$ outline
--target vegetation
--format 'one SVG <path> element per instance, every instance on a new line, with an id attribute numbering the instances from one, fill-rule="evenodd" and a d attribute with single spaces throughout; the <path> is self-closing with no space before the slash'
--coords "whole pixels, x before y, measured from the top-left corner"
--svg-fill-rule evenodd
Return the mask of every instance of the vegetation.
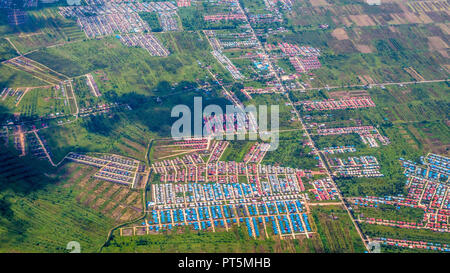
<path id="1" fill-rule="evenodd" d="M 403 239 L 415 241 L 422 241 L 436 243 L 450 244 L 450 237 L 448 233 L 435 232 L 433 231 L 421 229 L 404 229 L 393 227 L 361 223 L 361 227 L 364 233 L 373 238 L 381 237 L 388 238 L 399 239 Z"/>
<path id="2" fill-rule="evenodd" d="M 316 225 L 323 248 L 325 252 L 358 252 L 360 253 L 365 251 L 364 245 L 347 213 L 342 207 L 334 206 L 316 206 L 312 208 L 312 215 Z"/>
<path id="3" fill-rule="evenodd" d="M 366 207 L 360 206 L 354 213 L 361 216 L 361 217 L 381 219 L 391 220 L 398 221 L 405 221 L 419 223 L 423 220 L 424 210 L 420 208 L 413 208 L 401 206 L 397 208 L 391 205 L 380 204 L 377 208 L 370 207 Z"/>
<path id="4" fill-rule="evenodd" d="M 82 252 L 96 252 L 104 241 L 106 232 L 112 225 L 112 220 L 107 218 L 100 213 L 86 208 L 77 202 L 73 193 L 67 186 L 67 180 L 78 179 L 72 176 L 76 173 L 67 173 L 65 168 L 54 171 L 48 168 L 46 164 L 27 157 L 19 159 L 13 150 L 1 148 L 0 157 L 3 163 L 0 167 L 0 252 L 67 252 L 66 246 L 69 241 L 77 241 L 81 244 Z"/>

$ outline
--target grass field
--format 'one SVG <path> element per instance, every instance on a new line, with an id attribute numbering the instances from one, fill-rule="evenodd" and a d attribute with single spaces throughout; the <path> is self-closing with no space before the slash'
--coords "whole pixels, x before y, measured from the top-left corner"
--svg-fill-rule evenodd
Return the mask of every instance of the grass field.
<path id="1" fill-rule="evenodd" d="M 45 49 L 31 53 L 28 57 L 44 64 L 55 70 L 72 77 L 102 70 L 107 74 L 108 81 L 102 81 L 98 83 L 100 90 L 113 91 L 119 95 L 131 92 L 142 94 L 151 94 L 161 82 L 175 83 L 184 82 L 194 82 L 198 79 L 210 80 L 210 75 L 199 64 L 211 65 L 211 70 L 215 73 L 221 73 L 223 79 L 230 77 L 214 59 L 210 53 L 209 44 L 201 33 L 161 33 L 159 37 L 172 54 L 167 58 L 152 57 L 142 48 L 127 48 L 114 38 L 108 38 L 101 40 L 93 40 L 71 43 L 64 46 Z"/>
<path id="2" fill-rule="evenodd" d="M 312 208 L 312 215 L 318 231 L 324 252 L 364 252 L 365 250 L 364 245 L 355 228 L 352 223 L 350 218 L 347 213 L 342 207 L 334 206 L 317 206 Z"/>
<path id="3" fill-rule="evenodd" d="M 227 148 L 220 159 L 222 161 L 229 161 L 242 162 L 246 154 L 250 149 L 256 142 L 248 141 L 244 141 L 234 140 L 236 141 L 231 141 Z"/>
<path id="4" fill-rule="evenodd" d="M 6 25 L 0 26 L 0 36 L 9 37 L 12 42 L 22 54 L 50 46 L 85 39 L 86 37 L 74 20 L 65 19 L 58 14 L 58 8 L 47 8 L 43 9 L 33 10 L 28 12 L 28 21 L 23 25 L 13 27 Z"/>
<path id="5" fill-rule="evenodd" d="M 357 215 L 361 215 L 364 217 L 371 218 L 384 219 L 398 221 L 405 221 L 419 223 L 423 220 L 424 210 L 419 208 L 400 207 L 399 209 L 391 205 L 380 205 L 376 208 L 370 207 L 358 207 L 356 210 L 354 207 L 354 213 Z"/>
<path id="6" fill-rule="evenodd" d="M 135 123 L 130 121 L 127 116 L 129 112 L 117 112 L 110 115 L 97 116 L 89 117 L 63 127 L 53 127 L 39 131 L 42 136 L 52 148 L 52 152 L 54 156 L 53 161 L 58 162 L 71 151 L 86 152 L 107 152 L 126 155 L 138 159 L 143 160 L 145 156 L 147 144 L 153 134 L 141 124 Z"/>
<path id="7" fill-rule="evenodd" d="M 309 154 L 312 150 L 308 147 L 303 144 L 304 138 L 299 134 L 303 131 L 299 130 L 298 132 L 294 133 L 281 133 L 279 143 L 278 149 L 274 151 L 269 151 L 266 155 L 262 162 L 262 164 L 278 165 L 283 166 L 302 169 L 308 170 L 312 170 L 317 169 L 318 161 L 314 156 Z"/>
<path id="8" fill-rule="evenodd" d="M 0 61 L 2 61 L 10 59 L 14 57 L 18 56 L 17 52 L 7 40 L 3 38 L 0 38 Z"/>
<path id="9" fill-rule="evenodd" d="M 6 87 L 6 86 L 14 88 L 16 87 L 35 86 L 43 86 L 48 84 L 33 77 L 29 74 L 25 72 L 14 69 L 3 64 L 0 64 L 0 88 Z"/>

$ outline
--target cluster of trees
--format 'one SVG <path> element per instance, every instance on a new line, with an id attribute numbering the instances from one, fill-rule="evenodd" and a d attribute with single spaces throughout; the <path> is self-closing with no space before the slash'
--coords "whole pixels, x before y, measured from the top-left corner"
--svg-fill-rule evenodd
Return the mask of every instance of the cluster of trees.
<path id="1" fill-rule="evenodd" d="M 149 13 L 145 12 L 147 13 L 140 13 L 139 15 L 143 20 L 147 22 L 153 33 L 154 32 L 159 32 L 163 31 L 163 30 L 160 24 L 158 14 L 156 13 Z"/>
<path id="2" fill-rule="evenodd" d="M 288 167 L 306 169 L 314 169 L 317 167 L 318 161 L 313 155 L 309 154 L 312 150 L 310 148 L 302 145 L 299 141 L 287 140 L 280 140 L 278 149 L 267 153 L 262 163 L 265 164 L 278 165 Z"/>
<path id="3" fill-rule="evenodd" d="M 184 29 L 194 31 L 194 30 L 211 29 L 233 29 L 237 27 L 242 24 L 242 20 L 235 20 L 215 22 L 209 22 L 204 20 L 205 13 L 200 10 L 192 8 L 185 8 L 177 10 L 182 22 L 182 24 Z"/>

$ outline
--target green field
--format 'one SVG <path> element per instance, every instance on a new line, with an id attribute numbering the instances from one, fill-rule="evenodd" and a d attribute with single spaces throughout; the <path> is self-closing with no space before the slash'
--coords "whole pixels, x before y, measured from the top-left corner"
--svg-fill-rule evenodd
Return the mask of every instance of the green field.
<path id="1" fill-rule="evenodd" d="M 65 186 L 66 181 L 72 179 L 72 173 L 66 173 L 64 168 L 57 171 L 48 169 L 45 163 L 26 158 L 19 159 L 10 151 L 2 149 L 0 155 L 2 162 L 0 174 L 0 252 L 68 252 L 65 247 L 69 241 L 77 241 L 81 244 L 82 252 L 96 252 L 105 240 L 105 235 L 114 222 L 98 212 L 88 209 L 77 202 L 71 190 Z M 48 171 L 46 176 L 43 170 Z"/>
<path id="2" fill-rule="evenodd" d="M 419 223 L 423 220 L 424 214 L 424 210 L 419 208 L 415 208 L 403 207 L 397 208 L 391 205 L 386 205 L 380 204 L 377 208 L 369 207 L 359 207 L 354 210 L 355 215 L 359 215 L 363 216 L 367 218 L 373 218 L 390 220 L 399 221 L 405 221 Z"/>
<path id="3" fill-rule="evenodd" d="M 0 38 L 0 61 L 2 61 L 10 59 L 14 57 L 18 56 L 17 52 L 7 40 L 3 38 Z"/>
<path id="4" fill-rule="evenodd" d="M 278 165 L 283 166 L 302 169 L 308 170 L 312 170 L 317 169 L 318 160 L 314 156 L 308 153 L 312 151 L 310 147 L 305 146 L 303 143 L 304 139 L 301 135 L 302 131 L 300 129 L 295 132 L 284 132 L 280 134 L 279 147 L 274 151 L 269 151 L 266 155 L 262 162 L 262 164 Z"/>
<path id="5" fill-rule="evenodd" d="M 234 140 L 236 141 L 231 141 L 227 148 L 220 159 L 222 161 L 229 161 L 242 162 L 244 158 L 244 157 L 248 152 L 250 149 L 256 142 L 246 141 Z"/>
<path id="6" fill-rule="evenodd" d="M 363 243 L 351 221 L 351 220 L 347 213 L 343 208 L 335 206 L 317 206 L 312 208 L 312 215 L 318 231 L 324 252 L 364 252 L 365 248 Z"/>

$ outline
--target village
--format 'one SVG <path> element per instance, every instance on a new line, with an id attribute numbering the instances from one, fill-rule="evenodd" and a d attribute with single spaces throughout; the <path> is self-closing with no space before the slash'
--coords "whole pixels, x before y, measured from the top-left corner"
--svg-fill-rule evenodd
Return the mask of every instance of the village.
<path id="1" fill-rule="evenodd" d="M 412 229 L 427 229 L 439 232 L 450 232 L 450 224 L 449 220 L 450 214 L 450 197 L 448 188 L 448 184 L 450 171 L 448 167 L 450 159 L 446 157 L 433 154 L 429 154 L 422 161 L 423 166 L 408 160 L 401 159 L 402 164 L 405 169 L 404 173 L 407 178 L 406 185 L 408 192 L 407 196 L 388 196 L 383 198 L 379 197 L 365 197 L 350 199 L 356 208 L 357 206 L 370 207 L 376 207 L 380 205 L 390 205 L 398 208 L 403 207 L 419 208 L 424 210 L 424 218 L 419 222 L 389 220 L 363 217 L 358 221 L 381 225 Z"/>
<path id="2" fill-rule="evenodd" d="M 174 153 L 179 154 L 184 150 L 186 155 L 172 159 L 162 159 L 152 164 L 153 173 L 160 179 L 151 184 L 152 198 L 147 204 L 151 217 L 141 226 L 134 226 L 121 229 L 122 236 L 150 234 L 164 230 L 170 230 L 180 226 L 190 226 L 195 230 L 206 230 L 215 231 L 219 229 L 229 230 L 233 224 L 241 225 L 245 224 L 249 236 L 257 238 L 261 236 L 267 237 L 271 234 L 283 237 L 295 237 L 302 234 L 307 236 L 314 232 L 308 219 L 308 211 L 306 203 L 310 198 L 305 192 L 305 187 L 301 179 L 311 178 L 314 172 L 307 170 L 303 170 L 260 164 L 267 152 L 268 144 L 258 143 L 252 146 L 244 157 L 244 162 L 225 162 L 220 160 L 228 145 L 226 141 L 214 141 L 203 139 L 194 139 L 167 143 L 157 147 L 166 153 L 168 148 Z"/>

